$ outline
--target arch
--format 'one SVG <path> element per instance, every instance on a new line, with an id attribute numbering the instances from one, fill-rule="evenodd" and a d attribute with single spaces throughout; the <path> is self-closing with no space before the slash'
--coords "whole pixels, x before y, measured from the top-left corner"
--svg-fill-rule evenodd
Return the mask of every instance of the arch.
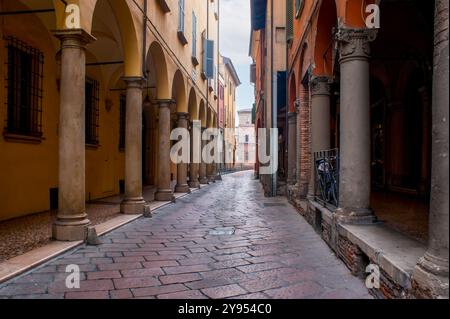
<path id="1" fill-rule="evenodd" d="M 290 114 L 295 112 L 295 102 L 297 98 L 297 90 L 295 74 L 292 74 L 291 77 L 290 81 L 290 85 L 289 94 L 290 92 L 289 99 L 289 105 L 288 105 Z"/>
<path id="2" fill-rule="evenodd" d="M 200 119 L 199 118 L 199 106 L 197 102 L 197 97 L 194 88 L 191 88 L 189 95 L 188 111 L 191 121 Z"/>
<path id="3" fill-rule="evenodd" d="M 188 106 L 186 98 L 186 93 L 185 82 L 182 74 L 180 70 L 176 70 L 173 80 L 172 87 L 172 99 L 177 102 L 176 103 L 177 107 L 177 112 L 188 113 Z"/>
<path id="4" fill-rule="evenodd" d="M 209 107 L 207 109 L 207 128 L 212 128 L 214 123 L 214 114 L 213 110 Z"/>
<path id="5" fill-rule="evenodd" d="M 203 99 L 201 99 L 199 106 L 199 119 L 201 122 L 202 129 L 203 128 L 207 128 L 207 112 L 205 103 Z"/>
<path id="6" fill-rule="evenodd" d="M 171 90 L 169 86 L 169 79 L 168 75 L 166 58 L 163 50 L 161 46 L 158 42 L 154 41 L 150 46 L 148 51 L 146 65 L 148 71 L 154 69 L 155 74 L 149 74 L 150 77 L 154 78 L 157 94 L 156 92 L 157 99 L 172 99 L 172 94 Z"/>
<path id="7" fill-rule="evenodd" d="M 142 66 L 141 47 L 136 30 L 136 28 L 132 14 L 126 1 L 120 0 L 96 0 L 95 3 L 90 26 L 91 31 L 96 17 L 101 14 L 98 10 L 102 5 L 109 5 L 113 12 L 120 32 L 122 48 L 123 48 L 124 62 L 124 75 L 128 77 L 138 77 L 143 76 L 142 71 Z"/>
<path id="8" fill-rule="evenodd" d="M 337 12 L 336 5 L 334 0 L 323 0 L 320 9 L 316 23 L 317 23 L 317 31 L 315 39 L 314 56 L 315 67 L 314 71 L 314 75 L 327 76 L 331 77 L 333 73 L 333 28 L 337 26 Z"/>

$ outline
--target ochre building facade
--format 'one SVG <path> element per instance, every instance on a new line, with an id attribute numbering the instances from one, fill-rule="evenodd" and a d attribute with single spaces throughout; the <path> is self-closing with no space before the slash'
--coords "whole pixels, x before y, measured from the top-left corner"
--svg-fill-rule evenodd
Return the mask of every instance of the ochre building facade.
<path id="1" fill-rule="evenodd" d="M 179 127 L 192 129 L 195 122 L 204 129 L 217 127 L 219 51 L 219 0 L 190 1 L 178 0 L 157 1 L 89 0 L 75 1 L 69 0 L 11 1 L 1 0 L 0 7 L 2 12 L 0 28 L 1 85 L 0 98 L 2 107 L 0 122 L 4 124 L 0 145 L 0 221 L 51 210 L 59 211 L 53 227 L 53 238 L 60 240 L 84 240 L 89 222 L 85 206 L 87 201 L 123 194 L 121 212 L 127 214 L 142 214 L 148 211 L 148 204 L 143 198 L 143 188 L 149 186 L 155 189 L 155 200 L 165 201 L 174 199 L 174 192 L 186 192 L 216 179 L 216 164 L 173 164 L 170 159 L 171 129 Z"/>

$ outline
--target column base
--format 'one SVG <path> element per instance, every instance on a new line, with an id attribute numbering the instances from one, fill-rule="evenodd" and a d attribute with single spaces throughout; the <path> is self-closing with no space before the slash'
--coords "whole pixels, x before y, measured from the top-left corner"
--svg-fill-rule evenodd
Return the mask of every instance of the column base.
<path id="1" fill-rule="evenodd" d="M 54 223 L 52 227 L 52 236 L 54 240 L 61 241 L 86 241 L 88 232 L 88 226 L 92 223 L 86 218 L 87 215 L 81 219 L 72 220 L 63 218 L 58 218 Z"/>
<path id="2" fill-rule="evenodd" d="M 173 192 L 171 189 L 158 189 L 157 193 L 155 195 L 155 200 L 158 201 L 174 201 L 175 199 Z"/>
<path id="3" fill-rule="evenodd" d="M 215 183 L 216 181 L 216 177 L 214 175 L 210 175 L 209 177 L 208 175 L 208 181 L 211 183 Z"/>
<path id="4" fill-rule="evenodd" d="M 189 187 L 192 188 L 200 188 L 200 183 L 198 180 L 196 181 L 189 182 Z"/>
<path id="5" fill-rule="evenodd" d="M 188 184 L 183 184 L 185 185 L 177 185 L 175 189 L 175 192 L 178 193 L 189 193 L 187 194 L 191 193 L 191 192 L 190 188 Z"/>
<path id="6" fill-rule="evenodd" d="M 200 177 L 199 183 L 200 181 L 200 184 L 204 185 L 208 185 L 209 183 L 208 179 L 205 177 L 201 178 Z"/>
<path id="7" fill-rule="evenodd" d="M 448 275 L 449 271 L 448 264 L 448 259 L 444 259 L 433 256 L 427 252 L 415 267 L 412 277 L 412 287 L 413 293 L 417 298 L 426 299 L 449 299 L 449 279 Z"/>
<path id="8" fill-rule="evenodd" d="M 336 216 L 338 221 L 342 223 L 348 224 L 361 225 L 366 225 L 375 223 L 378 220 L 371 209 L 361 208 L 338 208 L 336 211 Z"/>
<path id="9" fill-rule="evenodd" d="M 135 199 L 126 199 L 121 203 L 120 210 L 122 214 L 131 215 L 133 215 L 148 214 L 150 209 L 149 205 L 146 202 L 143 198 L 139 198 Z"/>

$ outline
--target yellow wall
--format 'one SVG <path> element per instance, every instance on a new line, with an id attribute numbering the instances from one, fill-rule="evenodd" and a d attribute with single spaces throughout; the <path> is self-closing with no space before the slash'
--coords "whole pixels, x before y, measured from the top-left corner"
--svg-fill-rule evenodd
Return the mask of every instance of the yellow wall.
<path id="1" fill-rule="evenodd" d="M 32 46 L 41 50 L 44 54 L 43 105 L 43 134 L 44 138 L 40 144 L 27 144 L 7 141 L 0 136 L 0 221 L 29 214 L 50 210 L 50 188 L 58 188 L 58 142 L 59 96 L 57 85 L 60 67 L 56 61 L 59 42 L 51 33 L 64 19 L 59 5 L 57 14 L 50 13 L 35 15 L 17 15 L 0 18 L 0 123 L 6 124 L 6 112 L 5 69 L 6 51 L 3 36 L 12 35 Z M 143 6 L 143 0 L 124 0 L 129 9 L 128 13 L 120 10 L 122 4 L 116 4 L 117 0 L 111 0 L 113 14 L 102 10 L 107 7 L 103 0 L 79 1 L 81 8 L 82 27 L 88 32 L 93 32 L 98 42 L 88 46 L 87 55 L 89 61 L 101 62 L 121 59 L 125 61 L 124 65 L 115 66 L 87 67 L 87 75 L 100 82 L 99 119 L 99 139 L 100 145 L 96 148 L 86 148 L 86 200 L 93 200 L 119 194 L 119 181 L 124 179 L 124 153 L 119 151 L 119 116 L 120 96 L 124 91 L 110 90 L 124 87 L 120 77 L 133 71 L 138 74 L 142 69 L 133 58 L 142 56 L 142 13 L 136 5 Z M 209 100 L 209 107 L 216 112 L 215 92 L 208 92 L 207 82 L 201 78 L 202 64 L 202 49 L 201 32 L 206 29 L 206 6 L 210 5 L 210 33 L 209 38 L 215 40 L 216 58 L 218 54 L 217 31 L 218 21 L 214 14 L 219 1 L 185 1 L 185 33 L 189 43 L 183 46 L 177 38 L 178 16 L 178 0 L 166 0 L 172 11 L 164 14 L 158 6 L 157 1 L 149 1 L 149 28 L 147 34 L 147 49 L 155 40 L 160 44 L 167 65 L 168 91 L 171 92 L 173 78 L 176 71 L 180 70 L 183 76 L 186 95 L 193 86 L 197 102 Z M 150 183 L 156 184 L 158 141 L 156 115 L 152 118 L 151 149 L 148 155 L 152 157 L 150 172 Z M 44 0 L 37 2 L 0 0 L 1 10 L 30 9 L 34 6 L 50 7 L 54 1 Z M 197 54 L 200 65 L 194 66 L 191 60 L 192 17 L 193 9 L 197 16 Z M 176 166 L 172 164 L 171 171 L 176 180 Z M 103 1 L 101 10 L 95 10 L 98 1 Z M 107 111 L 106 100 L 111 101 L 112 108 Z M 129 34 L 132 29 L 136 34 Z M 98 22 L 93 24 L 92 19 Z"/>

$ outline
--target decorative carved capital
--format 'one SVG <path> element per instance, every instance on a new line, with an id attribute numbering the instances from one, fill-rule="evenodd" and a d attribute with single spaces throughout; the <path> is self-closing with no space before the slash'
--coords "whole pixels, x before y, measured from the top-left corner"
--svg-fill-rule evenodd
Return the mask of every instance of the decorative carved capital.
<path id="1" fill-rule="evenodd" d="M 336 40 L 339 44 L 340 64 L 349 60 L 362 59 L 369 59 L 370 55 L 370 42 L 374 41 L 376 38 L 378 30 L 376 29 L 355 29 L 339 28 L 335 35 Z"/>
<path id="2" fill-rule="evenodd" d="M 97 39 L 83 29 L 68 29 L 66 30 L 54 30 L 53 32 L 54 36 L 58 38 L 61 42 L 61 49 L 72 48 L 76 48 L 85 49 L 88 44 L 96 41 Z"/>
<path id="3" fill-rule="evenodd" d="M 312 96 L 324 95 L 329 96 L 331 91 L 330 83 L 330 79 L 328 77 L 322 76 L 312 77 L 310 84 L 311 92 Z"/>
<path id="4" fill-rule="evenodd" d="M 170 99 L 161 99 L 159 100 L 155 100 L 154 103 L 157 107 L 164 108 L 170 108 L 175 105 L 176 105 L 176 102 L 174 100 Z"/>

